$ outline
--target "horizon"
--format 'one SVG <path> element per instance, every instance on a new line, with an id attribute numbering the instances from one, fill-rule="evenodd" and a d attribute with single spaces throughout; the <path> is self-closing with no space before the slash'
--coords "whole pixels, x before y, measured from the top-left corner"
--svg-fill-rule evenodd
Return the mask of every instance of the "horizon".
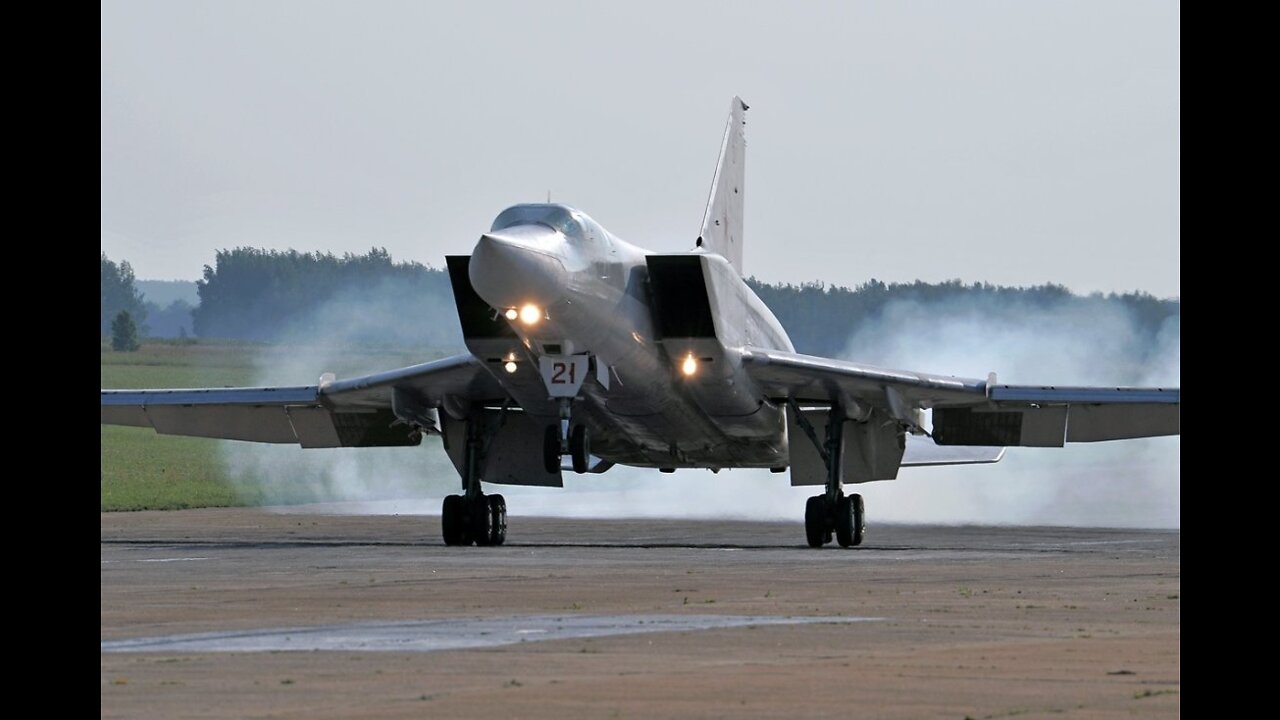
<path id="1" fill-rule="evenodd" d="M 841 290 L 856 291 L 865 284 L 878 281 L 890 286 L 923 283 L 933 285 L 956 283 L 969 287 L 977 284 L 1012 289 L 1031 289 L 1050 286 L 1066 288 L 1071 294 L 1079 297 L 1104 296 L 1148 295 L 1161 301 L 1172 302 L 1180 302 L 1180 295 L 1161 296 L 1141 288 L 1126 290 L 1080 292 L 1064 284 L 1051 281 L 1027 285 L 1006 285 L 980 280 L 967 281 L 960 278 L 951 278 L 933 281 L 927 281 L 919 278 L 912 280 L 884 280 L 880 278 L 868 278 L 853 285 L 830 283 L 819 279 L 796 282 L 782 281 L 768 281 L 753 275 L 744 276 L 744 280 L 780 287 L 790 286 L 799 288 L 809 285 L 820 285 L 823 290 Z M 135 283 L 188 283 L 194 285 L 204 278 L 189 279 L 181 278 L 151 278 L 137 277 L 135 271 Z M 440 272 L 448 272 L 444 267 L 436 267 L 427 263 L 420 263 L 429 270 Z M 110 261 L 118 263 L 128 258 L 118 259 L 107 256 Z M 397 260 L 392 256 L 393 263 L 418 262 Z M 293 248 L 275 249 L 280 252 L 287 252 Z M 269 251 L 273 248 L 255 248 Z M 322 249 L 314 252 L 326 253 Z"/>

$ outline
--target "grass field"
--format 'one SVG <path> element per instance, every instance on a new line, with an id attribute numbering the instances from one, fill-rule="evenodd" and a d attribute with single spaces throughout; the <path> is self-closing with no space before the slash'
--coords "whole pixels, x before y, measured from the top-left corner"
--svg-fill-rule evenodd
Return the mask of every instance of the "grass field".
<path id="1" fill-rule="evenodd" d="M 101 385 L 102 389 L 245 386 L 265 383 L 299 385 L 314 384 L 322 371 L 334 371 L 341 377 L 398 367 L 441 357 L 441 352 L 416 353 L 395 349 L 380 350 L 352 349 L 339 351 L 317 348 L 272 346 L 203 341 L 144 344 L 140 352 L 115 353 L 104 343 L 101 353 Z M 259 491 L 233 485 L 221 460 L 218 446 L 225 441 L 159 435 L 149 428 L 101 425 L 101 511 L 111 511 L 252 505 L 263 500 Z M 299 492 L 299 502 L 310 495 Z M 276 493 L 271 502 L 281 501 Z"/>

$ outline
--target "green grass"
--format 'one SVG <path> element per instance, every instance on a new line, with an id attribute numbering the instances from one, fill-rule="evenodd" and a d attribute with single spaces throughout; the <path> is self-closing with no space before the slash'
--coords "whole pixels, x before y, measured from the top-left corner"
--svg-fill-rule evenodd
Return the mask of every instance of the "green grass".
<path id="1" fill-rule="evenodd" d="M 146 344 L 138 352 L 128 353 L 103 350 L 101 354 L 101 385 L 102 389 L 117 388 L 149 388 L 246 385 L 252 382 L 254 372 L 253 353 L 256 347 L 244 345 L 172 345 Z"/>
<path id="2" fill-rule="evenodd" d="M 307 361 L 298 362 L 297 357 L 315 357 L 317 363 L 327 363 L 301 377 L 279 378 L 280 384 L 314 384 L 322 371 L 335 371 L 342 377 L 399 367 L 440 357 L 440 352 L 416 353 L 402 350 L 328 349 L 263 346 L 259 345 L 203 341 L 197 342 L 147 342 L 137 353 L 116 353 L 103 344 L 101 356 L 101 388 L 165 388 L 243 386 L 259 383 L 260 367 L 307 366 Z M 160 435 L 148 428 L 101 425 L 101 511 L 120 511 L 252 505 L 262 502 L 261 492 L 233 485 L 221 460 L 218 447 L 225 441 Z M 299 491 L 299 502 L 310 498 L 308 493 Z"/>
<path id="3" fill-rule="evenodd" d="M 101 486 L 100 507 L 102 511 L 191 508 L 252 504 L 253 499 L 240 496 L 228 479 L 217 455 L 219 440 L 163 436 L 148 428 L 101 425 Z M 243 345 L 161 344 L 149 343 L 134 353 L 117 353 L 104 346 L 101 355 L 101 388 L 155 388 L 241 385 L 250 383 L 253 375 L 252 347 Z"/>
<path id="4" fill-rule="evenodd" d="M 229 481 L 217 455 L 218 440 L 163 436 L 148 428 L 124 427 L 101 425 L 101 511 L 107 511 L 235 506 L 253 503 L 253 499 L 240 496 Z"/>

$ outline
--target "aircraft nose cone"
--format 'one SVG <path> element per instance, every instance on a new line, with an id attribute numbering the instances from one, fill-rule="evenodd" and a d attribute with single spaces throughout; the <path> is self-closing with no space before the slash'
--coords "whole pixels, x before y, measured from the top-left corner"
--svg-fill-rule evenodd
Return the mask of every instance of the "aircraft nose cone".
<path id="1" fill-rule="evenodd" d="M 563 238 L 558 232 L 542 226 L 517 226 L 484 234 L 475 247 L 469 265 L 469 276 L 473 287 L 478 295 L 496 309 L 518 308 L 530 303 L 545 309 L 557 302 L 564 292 L 567 271 L 557 254 L 557 248 L 563 244 Z"/>

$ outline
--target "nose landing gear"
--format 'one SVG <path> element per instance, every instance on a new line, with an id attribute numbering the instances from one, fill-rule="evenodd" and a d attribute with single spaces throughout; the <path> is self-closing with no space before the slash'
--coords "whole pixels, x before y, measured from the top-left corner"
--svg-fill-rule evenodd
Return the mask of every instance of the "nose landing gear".
<path id="1" fill-rule="evenodd" d="M 588 472 L 590 465 L 590 431 L 584 424 L 571 425 L 569 418 L 569 400 L 562 399 L 561 421 L 555 425 L 548 426 L 544 438 L 544 465 L 548 473 L 554 473 L 561 468 L 561 457 L 566 454 L 570 455 L 573 471 L 580 474 Z"/>
<path id="2" fill-rule="evenodd" d="M 544 355 L 539 360 L 539 370 L 550 397 L 559 401 L 559 423 L 547 428 L 544 443 L 544 467 L 549 474 L 560 470 L 562 455 L 571 456 L 572 468 L 578 474 L 586 473 L 590 467 L 590 436 L 588 428 L 582 424 L 572 424 L 571 419 L 572 404 L 593 366 L 593 358 L 585 354 L 573 355 Z M 601 374 L 600 366 L 596 366 L 597 381 L 607 390 L 607 373 Z"/>

